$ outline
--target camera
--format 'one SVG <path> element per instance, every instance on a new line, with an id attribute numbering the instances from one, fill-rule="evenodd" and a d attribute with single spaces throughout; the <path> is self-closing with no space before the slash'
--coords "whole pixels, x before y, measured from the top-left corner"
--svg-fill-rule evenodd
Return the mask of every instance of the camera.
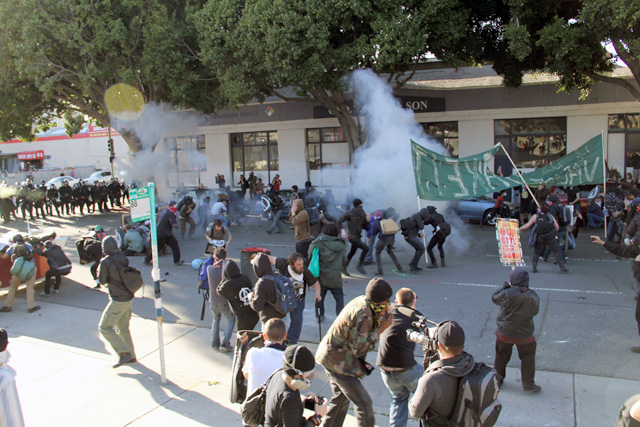
<path id="1" fill-rule="evenodd" d="M 418 319 L 411 324 L 419 330 L 418 332 L 412 329 L 406 329 L 407 336 L 407 340 L 421 345 L 425 353 L 437 352 L 437 342 L 436 337 L 437 323 L 429 320 L 423 316 L 418 316 Z M 428 325 L 434 325 L 431 327 Z"/>

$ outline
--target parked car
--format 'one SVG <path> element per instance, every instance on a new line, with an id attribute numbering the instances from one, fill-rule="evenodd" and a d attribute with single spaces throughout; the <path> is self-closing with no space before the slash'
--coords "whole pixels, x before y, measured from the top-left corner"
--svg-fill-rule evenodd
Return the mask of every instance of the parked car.
<path id="1" fill-rule="evenodd" d="M 280 197 L 283 203 L 283 213 L 281 217 L 281 220 L 286 223 L 290 223 L 289 215 L 292 203 L 290 190 L 281 190 L 277 192 L 278 197 Z M 265 194 L 261 196 L 261 203 L 262 209 L 268 219 L 272 219 L 271 205 L 269 196 Z"/>
<path id="2" fill-rule="evenodd" d="M 496 200 L 492 198 L 483 195 L 483 196 L 474 197 L 469 199 L 463 199 L 453 203 L 452 209 L 461 219 L 471 221 L 476 221 L 483 224 L 495 225 L 496 218 L 491 216 L 492 209 L 495 206 Z M 505 201 L 503 206 L 508 218 L 518 218 L 519 214 L 518 206 L 513 203 Z"/>
<path id="3" fill-rule="evenodd" d="M 65 180 L 68 181 L 69 184 L 72 188 L 79 180 L 70 176 L 60 176 L 53 178 L 46 182 L 46 185 L 48 189 L 52 184 L 56 186 L 55 187 L 59 189 L 63 184 Z"/>
<path id="4" fill-rule="evenodd" d="M 109 183 L 112 177 L 112 175 L 110 171 L 100 171 L 92 173 L 88 178 L 87 177 L 84 181 L 87 185 L 91 185 L 95 182 L 99 181 L 102 182 Z"/>

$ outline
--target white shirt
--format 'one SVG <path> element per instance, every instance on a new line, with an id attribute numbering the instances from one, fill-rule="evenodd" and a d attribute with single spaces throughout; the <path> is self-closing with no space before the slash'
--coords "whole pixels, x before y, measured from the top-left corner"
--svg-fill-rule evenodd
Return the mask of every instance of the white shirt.
<path id="1" fill-rule="evenodd" d="M 6 350 L 0 353 L 0 426 L 24 427 L 24 421 L 15 381 L 15 375 L 12 369 L 5 364 Z M 282 359 L 280 363 L 282 364 Z"/>
<path id="2" fill-rule="evenodd" d="M 278 350 L 273 348 L 266 347 L 262 348 L 252 348 L 248 351 L 242 371 L 248 374 L 247 395 L 248 397 L 257 387 L 266 382 L 270 375 L 278 369 L 283 368 L 283 363 L 284 351 Z"/>
<path id="3" fill-rule="evenodd" d="M 214 203 L 211 209 L 211 215 L 222 215 L 222 214 L 227 212 L 227 209 L 224 203 L 219 201 L 219 202 Z"/>

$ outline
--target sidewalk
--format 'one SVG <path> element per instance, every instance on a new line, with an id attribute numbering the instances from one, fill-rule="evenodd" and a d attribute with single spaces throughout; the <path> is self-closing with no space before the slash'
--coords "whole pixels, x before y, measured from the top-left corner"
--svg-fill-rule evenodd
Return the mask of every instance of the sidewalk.
<path id="1" fill-rule="evenodd" d="M 115 369 L 110 366 L 117 360 L 100 340 L 97 327 L 101 312 L 95 310 L 45 303 L 37 315 L 27 313 L 22 301 L 18 300 L 14 311 L 0 316 L 0 324 L 10 332 L 9 365 L 17 371 L 18 389 L 27 426 L 233 426 L 240 426 L 239 405 L 229 403 L 231 356 L 210 349 L 210 329 L 181 324 L 168 323 L 163 325 L 167 385 L 160 384 L 160 366 L 156 322 L 134 316 L 130 324 L 139 362 Z M 500 398 L 504 408 L 498 424 L 502 426 L 609 426 L 614 424 L 620 404 L 640 390 L 638 382 L 634 381 L 552 372 L 537 372 L 536 382 L 544 388 L 540 394 L 530 395 L 523 393 L 519 381 L 519 370 L 510 368 Z M 388 426 L 389 395 L 377 370 L 363 381 L 374 399 L 377 425 Z M 311 391 L 329 398 L 331 393 L 324 372 L 318 367 Z M 352 409 L 344 426 L 356 426 Z M 368 360 L 373 363 L 376 354 L 369 354 Z M 310 343 L 309 348 L 315 351 L 316 345 Z M 417 420 L 408 425 L 417 426 Z"/>

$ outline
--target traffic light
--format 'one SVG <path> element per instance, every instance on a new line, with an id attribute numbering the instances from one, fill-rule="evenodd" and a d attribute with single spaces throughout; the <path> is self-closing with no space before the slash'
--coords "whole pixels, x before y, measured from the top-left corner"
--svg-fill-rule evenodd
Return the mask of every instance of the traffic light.
<path id="1" fill-rule="evenodd" d="M 115 155 L 114 154 L 114 148 L 113 141 L 112 139 L 108 139 L 108 149 L 111 156 Z"/>

